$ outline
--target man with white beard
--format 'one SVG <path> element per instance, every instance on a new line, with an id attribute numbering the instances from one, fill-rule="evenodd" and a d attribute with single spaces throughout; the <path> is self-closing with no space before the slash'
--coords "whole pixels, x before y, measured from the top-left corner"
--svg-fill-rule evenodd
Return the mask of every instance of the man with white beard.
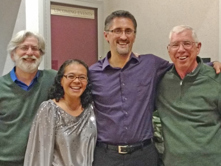
<path id="1" fill-rule="evenodd" d="M 40 35 L 33 32 L 23 30 L 17 33 L 13 39 L 9 42 L 8 47 L 8 51 L 11 57 L 15 64 L 15 67 L 7 74 L 1 77 L 0 78 L 0 147 L 0 165 L 9 166 L 23 166 L 23 162 L 30 128 L 32 121 L 41 102 L 47 100 L 48 93 L 47 92 L 49 88 L 53 82 L 57 71 L 51 70 L 38 70 L 39 65 L 45 52 L 45 41 Z"/>

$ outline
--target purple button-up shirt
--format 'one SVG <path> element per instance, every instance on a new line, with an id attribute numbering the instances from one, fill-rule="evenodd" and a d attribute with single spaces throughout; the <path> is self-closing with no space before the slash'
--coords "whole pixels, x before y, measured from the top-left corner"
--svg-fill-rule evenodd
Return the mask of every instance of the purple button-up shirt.
<path id="1" fill-rule="evenodd" d="M 90 79 L 92 83 L 92 92 L 94 99 L 98 133 L 98 141 L 113 144 L 125 144 L 136 143 L 153 137 L 152 118 L 152 113 L 154 110 L 154 103 L 157 85 L 160 79 L 163 75 L 171 66 L 169 62 L 151 54 L 136 56 L 132 53 L 130 58 L 126 65 L 122 68 L 115 68 L 111 67 L 108 60 L 111 56 L 110 51 L 106 57 L 90 67 Z"/>

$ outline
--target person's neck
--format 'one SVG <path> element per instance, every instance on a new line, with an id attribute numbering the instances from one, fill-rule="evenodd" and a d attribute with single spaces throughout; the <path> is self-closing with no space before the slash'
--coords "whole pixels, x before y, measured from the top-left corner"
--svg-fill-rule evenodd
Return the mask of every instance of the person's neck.
<path id="1" fill-rule="evenodd" d="M 73 99 L 69 99 L 66 97 L 67 98 L 63 98 L 58 101 L 60 102 L 56 102 L 58 106 L 59 106 L 65 111 L 71 115 L 73 116 L 77 116 L 80 115 L 83 110 L 83 109 L 80 98 L 75 99 L 71 98 Z"/>
<path id="2" fill-rule="evenodd" d="M 80 98 L 72 99 L 74 98 L 69 99 L 67 98 L 62 99 L 65 100 L 63 102 L 65 103 L 67 107 L 71 109 L 73 111 L 80 110 L 78 109 L 83 107 L 82 106 Z"/>
<path id="3" fill-rule="evenodd" d="M 190 73 L 194 71 L 198 65 L 198 64 L 196 61 L 193 66 L 190 68 L 180 68 L 179 66 L 175 66 L 177 72 L 181 79 L 184 79 L 185 76 Z"/>
<path id="4" fill-rule="evenodd" d="M 32 73 L 28 73 L 21 70 L 20 68 L 16 67 L 16 71 L 15 72 L 16 76 L 18 79 L 19 80 L 26 84 L 26 85 L 30 85 L 30 84 L 34 78 L 38 70 L 36 70 L 36 71 Z"/>
<path id="5" fill-rule="evenodd" d="M 115 54 L 111 54 L 111 56 L 109 60 L 109 62 L 112 67 L 116 67 L 123 68 L 129 60 L 130 59 L 131 51 L 129 54 L 125 55 Z"/>

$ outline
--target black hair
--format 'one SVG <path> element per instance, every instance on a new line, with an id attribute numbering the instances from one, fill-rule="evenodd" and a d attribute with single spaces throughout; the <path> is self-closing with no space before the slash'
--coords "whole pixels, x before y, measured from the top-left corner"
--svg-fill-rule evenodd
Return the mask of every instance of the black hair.
<path id="1" fill-rule="evenodd" d="M 66 60 L 61 66 L 59 69 L 57 74 L 54 80 L 54 82 L 52 86 L 49 90 L 49 96 L 48 94 L 49 99 L 54 99 L 58 102 L 60 99 L 64 97 L 64 92 L 63 88 L 61 84 L 61 80 L 64 74 L 65 70 L 65 68 L 71 64 L 75 63 L 83 65 L 86 69 L 87 71 L 88 83 L 85 90 L 81 96 L 80 95 L 81 101 L 81 103 L 83 108 L 87 108 L 90 103 L 91 105 L 92 101 L 91 85 L 89 77 L 89 71 L 88 67 L 83 61 L 76 59 L 69 59 L 71 60 Z"/>

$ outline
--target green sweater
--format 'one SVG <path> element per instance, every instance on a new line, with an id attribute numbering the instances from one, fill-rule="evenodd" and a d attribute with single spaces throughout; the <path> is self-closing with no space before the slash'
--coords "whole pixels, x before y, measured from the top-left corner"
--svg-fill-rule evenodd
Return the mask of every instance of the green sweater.
<path id="1" fill-rule="evenodd" d="M 0 77 L 0 166 L 23 166 L 23 162 L 29 133 L 30 128 L 34 117 L 38 108 L 43 101 L 47 100 L 49 87 L 51 86 L 54 80 L 55 74 L 56 76 L 56 71 L 52 70 L 40 70 L 40 74 L 37 81 L 29 91 L 26 91 L 21 88 L 15 83 L 12 80 L 9 72 L 7 75 Z"/>
<path id="2" fill-rule="evenodd" d="M 198 66 L 193 72 L 188 74 L 183 80 L 180 79 L 174 67 L 165 74 L 159 86 L 156 104 L 162 123 L 165 147 L 164 156 L 163 158 L 165 166 L 221 166 L 221 74 L 217 75 L 212 67 L 210 67 L 202 63 L 202 60 L 198 57 Z"/>

